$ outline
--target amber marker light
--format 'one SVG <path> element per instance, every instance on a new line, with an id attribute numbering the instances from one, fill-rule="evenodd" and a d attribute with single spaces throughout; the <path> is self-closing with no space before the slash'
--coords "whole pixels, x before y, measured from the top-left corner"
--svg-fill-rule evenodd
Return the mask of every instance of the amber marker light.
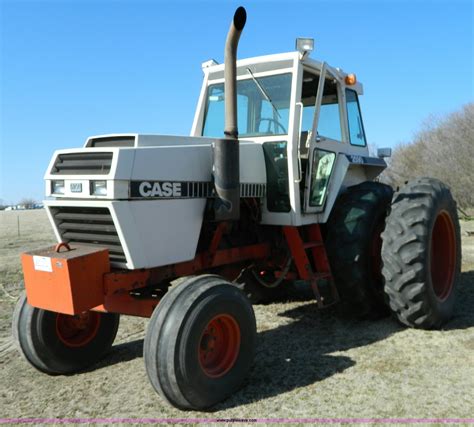
<path id="1" fill-rule="evenodd" d="M 356 76 L 355 74 L 349 74 L 345 77 L 345 81 L 346 85 L 352 85 L 356 84 L 357 81 Z"/>

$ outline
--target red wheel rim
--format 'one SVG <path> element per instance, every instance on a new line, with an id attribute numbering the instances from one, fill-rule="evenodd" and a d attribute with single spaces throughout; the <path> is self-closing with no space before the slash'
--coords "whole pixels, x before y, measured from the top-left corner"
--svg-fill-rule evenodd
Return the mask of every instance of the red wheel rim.
<path id="1" fill-rule="evenodd" d="M 205 328 L 201 336 L 199 344 L 199 362 L 202 369 L 207 376 L 213 378 L 223 377 L 234 365 L 239 354 L 241 338 L 240 328 L 236 321 L 232 316 L 225 314 L 220 314 L 211 319 Z"/>
<path id="2" fill-rule="evenodd" d="M 70 316 L 72 315 L 57 314 L 56 319 L 56 333 L 60 341 L 65 345 L 69 347 L 82 347 L 87 344 L 97 335 L 101 319 L 100 314 L 96 312 L 85 312 L 78 315 Z"/>
<path id="3" fill-rule="evenodd" d="M 440 300 L 445 300 L 450 294 L 453 286 L 456 266 L 456 241 L 454 225 L 449 213 L 445 211 L 441 211 L 436 218 L 431 237 L 431 276 L 433 288 L 436 295 Z"/>

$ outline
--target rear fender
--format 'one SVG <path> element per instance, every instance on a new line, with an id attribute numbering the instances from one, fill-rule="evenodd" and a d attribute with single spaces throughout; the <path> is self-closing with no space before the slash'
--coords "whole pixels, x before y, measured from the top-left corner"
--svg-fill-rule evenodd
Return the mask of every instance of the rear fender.
<path id="1" fill-rule="evenodd" d="M 385 160 L 373 157 L 358 155 L 339 153 L 333 173 L 330 182 L 324 211 L 318 217 L 318 222 L 322 223 L 326 223 L 329 217 L 336 200 L 339 194 L 344 191 L 347 187 L 355 185 L 365 181 L 373 181 L 387 166 Z"/>

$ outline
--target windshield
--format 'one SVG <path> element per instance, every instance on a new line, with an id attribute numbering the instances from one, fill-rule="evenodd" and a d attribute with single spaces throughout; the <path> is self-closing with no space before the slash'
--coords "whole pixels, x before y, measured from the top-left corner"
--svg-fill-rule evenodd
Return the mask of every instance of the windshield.
<path id="1" fill-rule="evenodd" d="M 237 82 L 238 131 L 240 137 L 250 137 L 270 135 L 286 135 L 288 127 L 291 90 L 291 74 L 286 74 L 264 77 L 254 77 L 249 71 L 249 78 Z M 202 135 L 208 137 L 223 137 L 224 133 L 224 83 L 209 86 L 208 91 L 205 118 Z"/>

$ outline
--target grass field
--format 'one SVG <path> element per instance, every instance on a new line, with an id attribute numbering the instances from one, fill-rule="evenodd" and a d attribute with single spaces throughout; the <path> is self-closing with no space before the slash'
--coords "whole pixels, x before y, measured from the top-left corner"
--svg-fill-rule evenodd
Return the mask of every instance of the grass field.
<path id="1" fill-rule="evenodd" d="M 0 213 L 0 417 L 141 417 L 286 418 L 316 417 L 335 418 L 465 418 L 474 416 L 474 236 L 468 236 L 467 231 L 474 231 L 474 222 L 463 223 L 463 270 L 454 317 L 441 332 L 406 329 L 390 318 L 379 321 L 344 321 L 332 311 L 318 311 L 314 302 L 296 298 L 291 301 L 255 307 L 258 327 L 258 349 L 253 370 L 244 387 L 231 398 L 217 406 L 213 413 L 182 412 L 164 403 L 149 384 L 143 364 L 142 351 L 146 319 L 123 317 L 117 341 L 109 355 L 101 363 L 78 375 L 50 377 L 35 370 L 19 354 L 12 344 L 10 326 L 11 314 L 17 297 L 22 288 L 19 252 L 51 244 L 54 238 L 43 210 Z M 18 237 L 18 217 L 20 224 Z"/>

